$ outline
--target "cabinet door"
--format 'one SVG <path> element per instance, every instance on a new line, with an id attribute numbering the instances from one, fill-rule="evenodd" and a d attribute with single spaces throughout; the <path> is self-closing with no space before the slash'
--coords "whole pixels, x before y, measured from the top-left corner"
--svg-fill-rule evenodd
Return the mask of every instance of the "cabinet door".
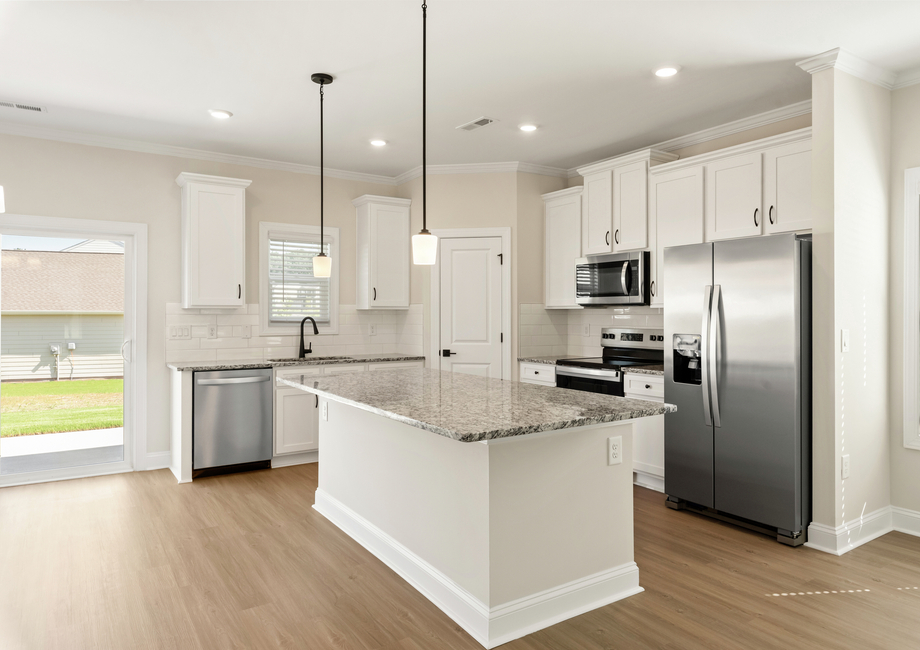
<path id="1" fill-rule="evenodd" d="M 188 293 L 185 298 L 185 307 L 236 307 L 245 304 L 244 290 L 245 210 L 245 190 L 241 188 L 193 183 L 187 188 L 188 194 L 187 233 L 189 238 L 188 261 Z"/>
<path id="2" fill-rule="evenodd" d="M 655 175 L 650 178 L 650 220 L 654 231 L 653 253 L 651 257 L 650 282 L 651 306 L 664 306 L 665 284 L 665 270 L 663 266 L 663 252 L 666 247 L 702 243 L 704 230 L 704 170 L 702 166 L 698 166 Z"/>
<path id="3" fill-rule="evenodd" d="M 712 241 L 761 235 L 763 226 L 762 193 L 762 154 L 758 152 L 715 161 L 706 165 L 705 224 L 706 241 Z"/>
<path id="4" fill-rule="evenodd" d="M 585 198 L 582 233 L 582 255 L 612 252 L 612 171 L 604 171 L 586 176 L 584 180 L 584 194 Z"/>
<path id="5" fill-rule="evenodd" d="M 812 229 L 811 162 L 811 140 L 806 140 L 767 150 L 764 155 L 764 191 L 765 229 L 768 234 L 807 230 Z"/>
<path id="6" fill-rule="evenodd" d="M 409 250 L 410 243 L 409 228 L 409 213 L 407 208 L 397 206 L 371 205 L 370 224 L 370 289 L 369 304 L 371 308 L 409 308 L 409 277 L 410 273 Z"/>
<path id="7" fill-rule="evenodd" d="M 318 449 L 318 396 L 295 388 L 277 388 L 275 392 L 275 455 L 312 451 Z"/>
<path id="8" fill-rule="evenodd" d="M 641 161 L 613 169 L 613 247 L 614 251 L 640 250 L 648 246 L 647 228 L 648 216 L 647 194 L 648 184 L 647 161 Z"/>
<path id="9" fill-rule="evenodd" d="M 664 415 L 636 419 L 633 423 L 633 470 L 659 478 L 664 478 Z"/>
<path id="10" fill-rule="evenodd" d="M 546 308 L 577 308 L 576 297 L 575 260 L 581 256 L 581 195 L 570 195 L 545 201 L 545 292 L 544 299 Z"/>

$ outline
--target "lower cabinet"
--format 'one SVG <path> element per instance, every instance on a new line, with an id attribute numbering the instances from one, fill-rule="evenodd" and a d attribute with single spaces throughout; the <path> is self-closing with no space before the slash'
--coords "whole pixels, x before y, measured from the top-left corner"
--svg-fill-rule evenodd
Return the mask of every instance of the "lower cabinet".
<path id="1" fill-rule="evenodd" d="M 664 415 L 637 419 L 633 424 L 634 431 L 633 456 L 634 484 L 660 492 L 664 492 Z M 664 380 L 663 376 L 626 373 L 624 390 L 626 398 L 643 399 L 659 402 L 664 402 Z"/>
<path id="2" fill-rule="evenodd" d="M 520 362 L 519 373 L 519 381 L 523 383 L 528 383 L 549 386 L 555 386 L 555 365 L 546 364 Z"/>
<path id="3" fill-rule="evenodd" d="M 318 396 L 295 388 L 277 387 L 275 393 L 275 442 L 274 455 L 314 451 L 318 449 Z"/>

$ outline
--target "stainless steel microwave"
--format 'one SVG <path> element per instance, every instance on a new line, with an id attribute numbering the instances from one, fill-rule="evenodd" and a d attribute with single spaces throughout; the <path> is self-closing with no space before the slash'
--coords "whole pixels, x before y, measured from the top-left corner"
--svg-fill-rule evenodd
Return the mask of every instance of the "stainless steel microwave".
<path id="1" fill-rule="evenodd" d="M 612 305 L 649 305 L 649 275 L 650 255 L 648 251 L 592 255 L 576 260 L 576 303 L 588 307 L 602 307 Z"/>

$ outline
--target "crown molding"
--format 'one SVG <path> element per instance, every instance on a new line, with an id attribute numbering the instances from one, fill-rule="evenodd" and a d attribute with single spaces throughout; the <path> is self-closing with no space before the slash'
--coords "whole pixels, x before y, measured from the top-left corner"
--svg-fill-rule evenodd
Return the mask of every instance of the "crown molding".
<path id="1" fill-rule="evenodd" d="M 544 201 L 572 195 L 578 195 L 582 193 L 585 187 L 579 185 L 540 195 Z"/>
<path id="2" fill-rule="evenodd" d="M 915 70 L 899 73 L 892 89 L 896 90 L 920 83 L 920 69 L 915 69 Z"/>
<path id="3" fill-rule="evenodd" d="M 26 125 L 4 122 L 0 122 L 0 133 L 10 135 L 27 137 L 143 153 L 169 156 L 267 169 L 318 176 L 321 172 L 319 167 L 294 163 L 257 158 L 147 142 Z M 393 186 L 397 184 L 393 177 L 326 168 L 324 173 L 328 177 Z"/>
<path id="4" fill-rule="evenodd" d="M 662 163 L 674 161 L 679 156 L 665 152 L 659 150 L 646 148 L 641 150 L 615 157 L 606 159 L 577 169 L 578 174 L 584 176 L 588 174 L 609 170 L 619 166 L 630 164 L 641 161 L 648 161 L 651 168 L 652 163 Z"/>
<path id="5" fill-rule="evenodd" d="M 893 72 L 870 63 L 841 48 L 837 48 L 795 63 L 799 68 L 811 74 L 830 68 L 835 68 L 869 82 L 883 87 L 889 90 L 893 89 L 897 80 L 897 75 Z"/>
<path id="6" fill-rule="evenodd" d="M 352 204 L 357 207 L 370 203 L 407 207 L 411 206 L 412 200 L 408 199 L 392 197 L 376 195 L 368 195 L 366 194 L 352 200 Z"/>
<path id="7" fill-rule="evenodd" d="M 247 188 L 252 182 L 251 180 L 222 177 L 186 172 L 181 172 L 176 179 L 176 183 L 183 188 L 190 183 L 197 183 L 222 186 L 242 188 L 243 189 Z"/>

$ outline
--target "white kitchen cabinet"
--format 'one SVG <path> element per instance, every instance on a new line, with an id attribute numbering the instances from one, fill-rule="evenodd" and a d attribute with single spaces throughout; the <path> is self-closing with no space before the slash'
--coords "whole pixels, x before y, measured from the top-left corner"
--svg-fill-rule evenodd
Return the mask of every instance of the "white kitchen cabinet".
<path id="1" fill-rule="evenodd" d="M 648 182 L 648 163 L 644 159 L 631 164 L 617 167 L 613 171 L 613 223 L 612 248 L 616 252 L 645 249 L 648 245 L 648 204 L 647 200 Z"/>
<path id="2" fill-rule="evenodd" d="M 612 226 L 612 170 L 609 169 L 584 176 L 584 209 L 582 219 L 582 253 L 586 255 L 612 252 L 612 246 L 611 232 Z"/>
<path id="3" fill-rule="evenodd" d="M 633 421 L 633 467 L 635 484 L 661 492 L 664 490 L 664 415 L 649 417 Z M 637 374 L 626 372 L 624 379 L 624 387 L 625 397 L 635 399 L 644 399 L 657 402 L 664 402 L 664 376 Z"/>
<path id="4" fill-rule="evenodd" d="M 346 364 L 344 365 L 327 366 L 323 367 L 323 375 L 329 375 L 350 374 L 352 373 L 363 372 L 367 370 L 367 366 L 360 364 Z"/>
<path id="5" fill-rule="evenodd" d="M 650 305 L 660 307 L 664 306 L 665 278 L 663 263 L 664 249 L 671 246 L 702 243 L 704 235 L 704 169 L 702 165 L 682 167 L 676 170 L 650 173 L 649 211 L 652 254 L 650 258 Z"/>
<path id="6" fill-rule="evenodd" d="M 523 383 L 528 383 L 549 386 L 555 386 L 555 365 L 523 362 L 520 362 L 519 373 L 519 381 Z"/>
<path id="7" fill-rule="evenodd" d="M 278 387 L 275 392 L 275 444 L 274 455 L 280 455 L 318 450 L 318 411 L 319 401 L 317 396 L 296 388 Z"/>
<path id="8" fill-rule="evenodd" d="M 763 228 L 762 187 L 762 153 L 758 151 L 734 156 L 708 163 L 705 167 L 705 229 L 706 241 L 712 241 L 761 235 Z"/>
<path id="9" fill-rule="evenodd" d="M 764 207 L 765 215 L 764 228 L 766 233 L 770 234 L 808 230 L 812 228 L 812 190 L 811 139 L 768 149 L 764 154 Z"/>
<path id="10" fill-rule="evenodd" d="M 542 195 L 545 206 L 545 256 L 544 279 L 545 285 L 544 300 L 545 308 L 557 308 L 567 309 L 580 308 L 576 303 L 575 260 L 581 256 L 581 237 L 582 199 L 583 187 L 575 187 Z"/>
<path id="11" fill-rule="evenodd" d="M 408 309 L 410 300 L 410 200 L 382 196 L 364 195 L 353 201 L 357 212 L 356 232 L 357 252 L 357 272 L 356 301 L 358 309 Z"/>
<path id="12" fill-rule="evenodd" d="M 424 368 L 424 361 L 410 361 L 408 362 L 382 362 L 369 364 L 367 369 L 370 371 L 381 370 L 408 369 L 411 368 Z"/>
<path id="13" fill-rule="evenodd" d="M 181 190 L 181 212 L 182 254 L 181 258 L 182 304 L 184 308 L 236 308 L 246 304 L 245 287 L 245 190 L 252 182 L 248 180 L 218 177 L 183 172 L 175 179 Z"/>

